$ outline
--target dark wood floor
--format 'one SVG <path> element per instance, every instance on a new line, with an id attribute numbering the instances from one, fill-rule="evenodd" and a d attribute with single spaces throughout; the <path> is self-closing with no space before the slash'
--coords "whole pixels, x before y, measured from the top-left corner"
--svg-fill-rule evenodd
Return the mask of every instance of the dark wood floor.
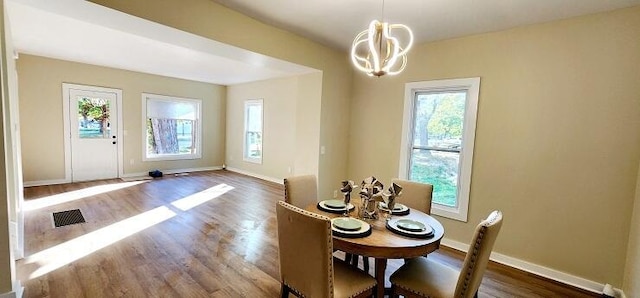
<path id="1" fill-rule="evenodd" d="M 111 180 L 25 188 L 25 258 L 17 263 L 18 276 L 25 288 L 24 297 L 277 297 L 279 293 L 275 203 L 283 198 L 283 187 L 277 184 L 225 171 L 213 171 L 175 177 L 171 176 L 151 181 L 124 182 L 120 180 Z M 579 290 L 498 264 L 490 264 L 480 289 L 479 297 L 600 297 L 594 294 Z M 51 213 L 80 208 L 87 223 L 53 228 Z M 459 267 L 464 255 L 451 249 L 442 249 L 428 257 Z M 401 264 L 401 260 L 391 260 L 387 269 L 387 276 Z"/>

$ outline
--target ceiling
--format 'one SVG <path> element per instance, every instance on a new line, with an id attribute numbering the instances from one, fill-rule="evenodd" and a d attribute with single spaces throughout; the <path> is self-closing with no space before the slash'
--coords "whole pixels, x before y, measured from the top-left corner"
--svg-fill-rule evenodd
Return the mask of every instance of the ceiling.
<path id="1" fill-rule="evenodd" d="M 391 0 L 384 2 L 384 16 L 382 12 L 383 0 L 270 0 L 266 1 L 246 0 L 212 0 L 263 22 L 298 34 L 332 47 L 346 51 L 351 45 L 356 34 L 364 30 L 373 19 L 383 20 L 390 23 L 400 23 L 410 26 L 418 43 L 446 39 L 487 32 L 497 31 L 530 24 L 538 23 L 640 5 L 640 0 L 452 0 Z"/>
<path id="2" fill-rule="evenodd" d="M 65 60 L 210 83 L 229 85 L 314 72 L 318 70 L 262 55 L 218 42 L 106 8 L 83 0 L 8 0 L 7 8 L 14 47 L 17 52 Z"/>
<path id="3" fill-rule="evenodd" d="M 103 7 L 84 0 L 8 0 L 6 5 L 14 47 L 16 52 L 165 76 L 224 85 L 229 85 L 314 72 L 318 70 L 248 51 Z M 399 0 L 385 3 L 384 20 L 393 23 L 402 23 L 412 27 L 418 43 L 505 29 L 524 25 L 638 5 L 639 0 Z M 266 23 L 298 34 L 337 49 L 347 50 L 356 34 L 364 29 L 372 19 L 381 18 L 383 1 L 345 0 L 212 0 Z"/>

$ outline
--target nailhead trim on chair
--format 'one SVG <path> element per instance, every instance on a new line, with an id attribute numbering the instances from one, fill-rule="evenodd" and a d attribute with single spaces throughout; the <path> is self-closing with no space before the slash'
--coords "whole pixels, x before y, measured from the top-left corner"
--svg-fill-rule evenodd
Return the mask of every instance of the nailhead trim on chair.
<path id="1" fill-rule="evenodd" d="M 329 231 L 329 236 L 327 240 L 329 245 L 328 246 L 328 254 L 330 257 L 331 262 L 329 262 L 329 273 L 331 274 L 333 271 L 333 263 L 332 236 L 330 219 L 328 217 L 324 216 L 311 212 L 305 210 L 292 205 L 283 201 L 280 201 L 279 204 L 284 207 L 291 210 L 310 216 L 315 218 L 324 220 L 328 220 L 330 222 L 325 226 Z M 333 277 L 329 281 L 329 293 L 331 293 L 332 298 L 334 294 L 333 281 Z"/>
<path id="2" fill-rule="evenodd" d="M 290 202 L 290 200 L 289 195 L 287 191 L 288 187 L 287 188 L 288 183 L 289 183 L 287 179 L 285 179 L 283 180 L 285 188 L 284 191 L 285 191 L 284 194 L 285 202 Z"/>
<path id="3" fill-rule="evenodd" d="M 483 238 L 487 228 L 487 225 L 483 225 L 480 230 L 478 236 L 477 240 L 474 246 L 469 265 L 467 269 L 467 273 L 465 277 L 462 290 L 459 296 L 464 296 L 468 289 L 471 277 L 471 275 L 476 264 L 477 259 L 480 245 L 481 245 Z"/>

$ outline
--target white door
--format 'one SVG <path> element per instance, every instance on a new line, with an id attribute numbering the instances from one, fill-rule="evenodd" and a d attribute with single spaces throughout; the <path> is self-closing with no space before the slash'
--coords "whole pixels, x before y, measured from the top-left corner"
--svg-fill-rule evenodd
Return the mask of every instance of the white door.
<path id="1" fill-rule="evenodd" d="M 118 178 L 118 147 L 119 140 L 118 131 L 118 95 L 114 92 L 78 89 L 70 88 L 68 94 L 70 128 L 71 176 L 71 181 L 79 181 Z"/>

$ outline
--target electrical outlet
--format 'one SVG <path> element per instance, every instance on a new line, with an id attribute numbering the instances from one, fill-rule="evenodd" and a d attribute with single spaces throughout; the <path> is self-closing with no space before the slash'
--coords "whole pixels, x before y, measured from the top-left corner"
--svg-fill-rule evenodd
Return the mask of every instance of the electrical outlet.
<path id="1" fill-rule="evenodd" d="M 338 194 L 338 191 L 336 190 L 334 190 L 333 194 L 333 198 L 337 198 Z"/>
<path id="2" fill-rule="evenodd" d="M 130 159 L 130 165 L 134 165 L 135 161 L 134 159 Z"/>

